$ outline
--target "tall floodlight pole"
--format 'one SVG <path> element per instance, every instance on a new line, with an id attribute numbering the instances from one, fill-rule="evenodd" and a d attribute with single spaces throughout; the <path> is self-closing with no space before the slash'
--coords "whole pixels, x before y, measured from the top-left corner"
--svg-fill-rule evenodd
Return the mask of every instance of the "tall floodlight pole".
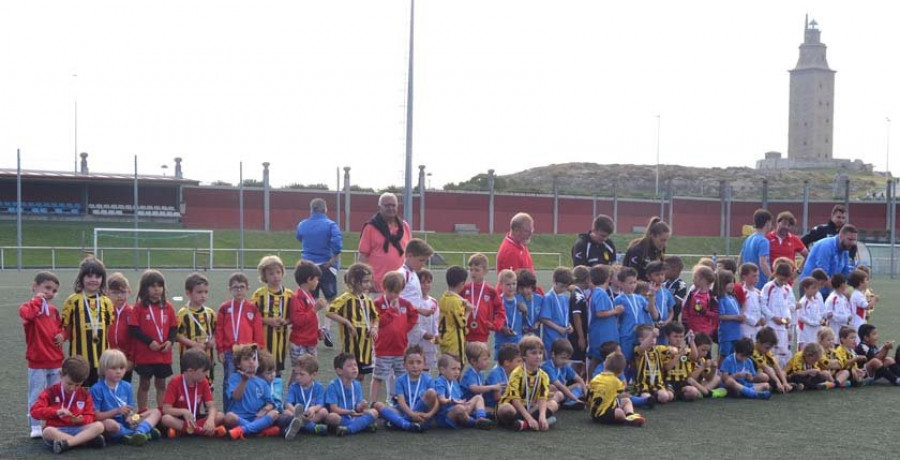
<path id="1" fill-rule="evenodd" d="M 403 202 L 404 208 L 404 218 L 407 222 L 411 222 L 413 214 L 412 205 L 412 144 L 413 122 L 413 75 L 414 41 L 414 12 L 415 0 L 411 0 L 409 42 L 408 69 L 407 96 L 406 131 L 405 172 L 405 182 Z"/>
<path id="2" fill-rule="evenodd" d="M 656 157 L 656 167 L 655 190 L 655 197 L 659 197 L 659 186 L 660 164 L 660 137 L 661 119 L 661 115 L 657 115 L 657 134 Z"/>
<path id="3" fill-rule="evenodd" d="M 77 173 L 78 171 L 78 158 L 79 154 L 78 149 L 78 112 L 77 89 L 77 74 L 72 74 L 73 79 L 74 83 L 75 92 L 74 103 L 74 152 L 75 156 L 74 167 L 74 172 Z"/>
<path id="4" fill-rule="evenodd" d="M 336 202 L 334 210 L 335 212 L 335 221 L 339 230 L 341 227 L 341 193 L 340 170 L 339 165 L 336 169 Z"/>
<path id="5" fill-rule="evenodd" d="M 889 165 L 890 145 L 891 123 L 891 119 L 888 117 L 885 118 L 886 124 L 886 158 L 885 171 L 889 179 L 891 177 Z"/>
<path id="6" fill-rule="evenodd" d="M 134 157 L 134 169 L 133 192 L 133 210 L 134 238 L 134 270 L 138 270 L 139 258 L 138 231 L 139 225 L 139 207 L 138 202 L 139 198 L 138 181 L 138 163 L 137 154 Z"/>
<path id="7" fill-rule="evenodd" d="M 242 166 L 242 160 L 239 164 L 239 242 L 239 251 L 238 260 L 239 270 L 243 270 L 244 266 L 244 192 L 244 188 Z"/>
<path id="8" fill-rule="evenodd" d="M 17 205 L 16 210 L 17 219 L 16 217 L 17 225 L 17 269 L 21 272 L 22 266 L 22 197 L 22 191 L 21 158 L 20 149 L 17 149 Z"/>

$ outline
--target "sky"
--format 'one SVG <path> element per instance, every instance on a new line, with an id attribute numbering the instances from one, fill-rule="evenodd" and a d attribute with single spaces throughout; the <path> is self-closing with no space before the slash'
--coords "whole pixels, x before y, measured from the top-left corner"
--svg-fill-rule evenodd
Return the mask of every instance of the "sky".
<path id="1" fill-rule="evenodd" d="M 788 70 L 796 64 L 806 14 L 817 21 L 836 77 L 834 157 L 860 159 L 884 171 L 887 153 L 900 148 L 900 78 L 898 2 L 873 2 L 765 0 L 750 2 L 637 0 L 629 2 L 501 0 L 418 0 L 415 11 L 413 165 L 426 165 L 432 187 L 466 180 L 493 167 L 501 175 L 551 163 L 575 162 L 655 164 L 658 138 L 660 163 L 696 166 L 752 166 L 767 151 L 787 152 Z M 241 161 L 245 178 L 261 178 L 263 160 L 272 163 L 272 185 L 324 183 L 335 189 L 337 167 L 351 166 L 352 184 L 375 188 L 403 184 L 410 1 L 58 1 L 8 0 L 0 5 L 0 168 L 15 168 L 17 149 L 21 149 L 24 169 L 74 170 L 77 152 L 88 152 L 91 171 L 130 173 L 137 154 L 140 174 L 173 174 L 173 157 L 182 156 L 185 176 L 206 183 L 221 180 L 237 184 Z"/>

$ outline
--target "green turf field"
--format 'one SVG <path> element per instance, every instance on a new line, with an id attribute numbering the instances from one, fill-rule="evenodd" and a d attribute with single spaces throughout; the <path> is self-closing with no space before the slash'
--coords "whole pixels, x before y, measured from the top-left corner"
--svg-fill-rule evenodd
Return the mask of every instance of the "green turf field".
<path id="1" fill-rule="evenodd" d="M 818 456 L 823 458 L 852 455 L 859 458 L 893 458 L 900 446 L 895 430 L 900 390 L 882 383 L 868 388 L 776 396 L 769 401 L 724 399 L 672 404 L 645 412 L 648 423 L 643 429 L 601 426 L 591 423 L 585 413 L 562 412 L 559 425 L 547 433 L 515 433 L 500 429 L 489 432 L 433 430 L 424 435 L 381 431 L 341 439 L 303 437 L 289 443 L 281 439 L 252 439 L 241 443 L 210 439 L 164 440 L 142 448 L 115 446 L 99 451 L 77 449 L 66 454 L 70 457 L 175 458 L 246 458 L 260 455 L 269 458 L 412 458 L 558 458 L 645 457 L 649 458 L 730 457 L 746 458 Z M 0 334 L 6 353 L 0 355 L 0 411 L 0 458 L 51 456 L 39 442 L 27 439 L 24 337 L 17 315 L 18 304 L 29 298 L 32 272 L 0 271 Z M 900 284 L 886 280 L 876 280 L 872 287 L 883 298 L 872 321 L 880 326 L 882 340 L 900 337 L 900 319 L 894 310 L 900 296 Z M 212 290 L 209 305 L 216 306 L 225 299 L 224 281 L 228 271 L 211 272 Z M 336 350 L 320 347 L 321 381 L 326 382 L 334 377 L 330 361 Z M 171 295 L 180 295 L 185 271 L 166 271 Z M 60 299 L 69 294 L 74 271 L 61 271 L 63 286 Z M 140 274 L 131 271 L 125 273 L 135 285 Z M 443 291 L 443 283 L 436 282 L 435 291 Z M 220 364 L 216 376 L 222 376 Z M 217 387 L 216 398 L 222 397 Z M 546 280 L 546 272 L 538 275 Z"/>

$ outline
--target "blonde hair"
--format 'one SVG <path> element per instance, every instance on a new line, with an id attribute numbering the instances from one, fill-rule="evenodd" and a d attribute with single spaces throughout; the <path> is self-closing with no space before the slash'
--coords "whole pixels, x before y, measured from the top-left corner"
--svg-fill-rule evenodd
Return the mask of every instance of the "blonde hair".
<path id="1" fill-rule="evenodd" d="M 128 280 L 125 275 L 120 272 L 115 272 L 109 276 L 107 282 L 107 286 L 109 290 L 130 291 L 130 285 Z"/>
<path id="2" fill-rule="evenodd" d="M 477 362 L 480 357 L 490 354 L 489 350 L 486 344 L 482 342 L 468 342 L 465 346 L 465 352 L 467 360 L 471 363 Z"/>
<path id="3" fill-rule="evenodd" d="M 509 269 L 503 269 L 498 275 L 498 282 L 502 284 L 511 280 L 517 280 L 517 276 L 515 272 Z"/>
<path id="4" fill-rule="evenodd" d="M 802 351 L 802 357 L 807 358 L 817 356 L 821 357 L 824 353 L 824 350 L 820 344 L 812 342 L 814 343 L 809 343 L 805 345 Z"/>
<path id="5" fill-rule="evenodd" d="M 833 343 L 835 340 L 835 334 L 833 330 L 829 327 L 823 327 L 818 330 L 817 335 L 817 342 L 829 342 Z"/>
<path id="6" fill-rule="evenodd" d="M 482 267 L 486 269 L 488 268 L 489 264 L 488 258 L 484 254 L 480 253 L 475 253 L 468 258 L 467 264 L 469 267 L 478 266 Z"/>
<path id="7" fill-rule="evenodd" d="M 123 368 L 127 367 L 127 358 L 123 352 L 117 349 L 106 349 L 101 355 L 99 361 L 99 373 L 101 376 L 105 374 L 106 370 Z"/>
<path id="8" fill-rule="evenodd" d="M 265 271 L 272 268 L 277 268 L 281 270 L 282 274 L 284 274 L 285 270 L 284 264 L 280 258 L 276 255 L 268 255 L 261 258 L 257 268 L 259 274 L 259 278 L 260 282 L 264 283 L 268 283 L 265 276 Z"/>

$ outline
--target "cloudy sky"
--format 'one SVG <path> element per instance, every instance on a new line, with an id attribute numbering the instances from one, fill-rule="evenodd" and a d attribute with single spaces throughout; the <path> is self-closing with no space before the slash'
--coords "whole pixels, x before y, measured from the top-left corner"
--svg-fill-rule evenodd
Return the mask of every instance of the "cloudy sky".
<path id="1" fill-rule="evenodd" d="M 434 186 L 467 179 L 492 167 L 502 175 L 538 165 L 576 161 L 653 164 L 656 156 L 657 118 L 659 114 L 661 163 L 701 166 L 750 166 L 768 150 L 787 151 L 788 71 L 796 63 L 805 13 L 818 21 L 836 79 L 834 156 L 863 159 L 884 170 L 890 126 L 900 124 L 900 29 L 896 24 L 900 3 L 889 1 L 643 1 L 419 0 L 416 5 L 414 163 L 427 165 Z M 273 184 L 335 182 L 336 167 L 352 166 L 353 182 L 370 188 L 403 183 L 409 1 L 76 1 L 0 1 L 0 167 L 15 167 L 15 150 L 21 147 L 25 169 L 73 170 L 76 158 L 74 102 L 78 101 L 77 150 L 89 152 L 92 171 L 131 172 L 133 155 L 139 155 L 140 173 L 157 174 L 178 155 L 184 158 L 185 176 L 203 181 L 238 181 L 238 163 L 244 161 L 245 177 L 261 177 L 261 161 L 271 161 Z"/>

